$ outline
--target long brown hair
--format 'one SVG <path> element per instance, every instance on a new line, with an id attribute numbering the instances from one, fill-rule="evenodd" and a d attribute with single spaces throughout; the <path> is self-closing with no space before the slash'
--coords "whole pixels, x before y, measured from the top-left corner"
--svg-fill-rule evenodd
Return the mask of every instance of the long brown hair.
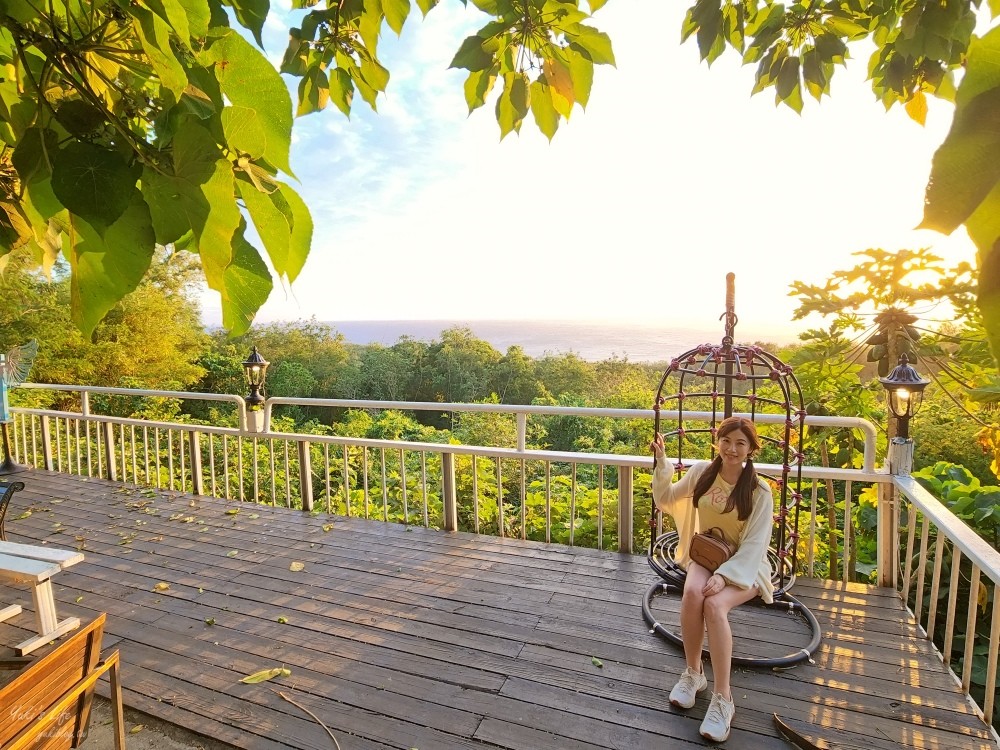
<path id="1" fill-rule="evenodd" d="M 739 520 L 746 520 L 752 511 L 753 495 L 757 488 L 759 480 L 751 459 L 761 446 L 754 423 L 745 417 L 732 416 L 722 420 L 716 432 L 716 441 L 738 430 L 742 432 L 750 444 L 750 449 L 740 477 L 728 499 L 724 512 L 729 512 L 736 508 Z M 722 459 L 720 455 L 716 455 L 706 471 L 702 473 L 696 484 L 693 495 L 693 506 L 697 510 L 699 500 L 713 485 L 721 469 Z"/>

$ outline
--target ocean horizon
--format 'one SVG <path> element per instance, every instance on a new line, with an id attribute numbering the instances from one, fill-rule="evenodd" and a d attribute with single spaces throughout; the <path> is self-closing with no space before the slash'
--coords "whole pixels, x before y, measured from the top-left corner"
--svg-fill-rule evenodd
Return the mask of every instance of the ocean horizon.
<path id="1" fill-rule="evenodd" d="M 390 347 L 404 337 L 423 342 L 439 341 L 443 331 L 453 328 L 469 328 L 477 338 L 488 342 L 502 354 L 511 346 L 520 346 L 529 357 L 538 358 L 572 353 L 586 361 L 597 362 L 615 358 L 636 362 L 662 362 L 701 344 L 716 344 L 721 342 L 723 331 L 721 324 L 716 329 L 678 326 L 673 327 L 641 323 L 552 320 L 364 320 L 360 321 L 323 321 L 343 335 L 347 342 L 358 345 L 377 344 Z M 737 344 L 766 343 L 781 346 L 797 341 L 797 332 L 790 330 L 740 328 L 739 323 L 734 331 Z"/>

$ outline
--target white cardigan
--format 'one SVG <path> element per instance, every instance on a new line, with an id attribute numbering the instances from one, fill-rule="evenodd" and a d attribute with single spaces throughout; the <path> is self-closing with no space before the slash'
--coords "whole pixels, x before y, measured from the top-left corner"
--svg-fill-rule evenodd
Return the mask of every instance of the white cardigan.
<path id="1" fill-rule="evenodd" d="M 729 583 L 745 590 L 755 583 L 764 602 L 771 603 L 773 599 L 772 569 L 766 555 L 773 527 L 774 502 L 770 487 L 761 479 L 753 496 L 753 510 L 745 521 L 739 520 L 735 509 L 727 513 L 718 514 L 705 507 L 709 492 L 699 500 L 698 514 L 694 512 L 692 497 L 697 481 L 710 464 L 706 462 L 695 463 L 677 482 L 673 482 L 674 467 L 664 460 L 659 460 L 654 473 L 652 483 L 653 498 L 657 508 L 673 518 L 678 531 L 677 562 L 686 569 L 690 561 L 688 554 L 691 537 L 700 530 L 699 516 L 712 514 L 710 526 L 719 528 L 727 540 L 737 543 L 737 549 L 733 556 L 716 571 Z M 723 490 L 727 496 L 732 488 L 719 477 L 713 486 Z"/>

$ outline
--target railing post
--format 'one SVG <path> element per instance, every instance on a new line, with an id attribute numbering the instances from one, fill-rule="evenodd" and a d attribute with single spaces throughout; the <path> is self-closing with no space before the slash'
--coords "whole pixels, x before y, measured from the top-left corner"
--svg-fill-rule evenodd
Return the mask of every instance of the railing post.
<path id="1" fill-rule="evenodd" d="M 879 495 L 877 537 L 877 554 L 878 582 L 879 586 L 895 587 L 898 556 L 898 514 L 897 510 L 898 492 L 891 482 L 879 485 Z M 897 437 L 892 439 L 888 447 L 887 462 L 889 476 L 909 476 L 912 468 L 914 445 L 912 439 Z"/>
<path id="2" fill-rule="evenodd" d="M 117 461 L 115 451 L 114 425 L 110 422 L 104 422 L 102 426 L 107 471 L 107 478 L 112 481 L 118 481 Z"/>
<path id="3" fill-rule="evenodd" d="M 896 584 L 894 573 L 896 566 L 898 537 L 895 508 L 897 496 L 896 487 L 890 482 L 878 483 L 877 534 L 877 582 L 879 586 L 894 588 Z"/>
<path id="4" fill-rule="evenodd" d="M 458 524 L 457 501 L 455 474 L 455 457 L 454 453 L 444 452 L 442 456 L 442 496 L 444 516 L 444 528 L 448 531 L 458 531 Z M 478 498 L 473 501 L 478 502 Z"/>
<path id="5" fill-rule="evenodd" d="M 192 494 L 199 496 L 204 494 L 203 488 L 202 465 L 202 461 L 200 445 L 200 433 L 196 431 L 190 431 L 188 435 L 191 471 L 192 477 Z"/>
<path id="6" fill-rule="evenodd" d="M 50 417 L 42 415 L 41 422 L 42 444 L 44 465 L 46 470 L 50 471 L 54 471 L 54 464 L 51 446 L 51 436 Z"/>
<path id="7" fill-rule="evenodd" d="M 633 468 L 629 466 L 618 466 L 619 506 L 618 535 L 620 552 L 633 553 L 633 511 L 634 507 L 633 488 Z"/>
<path id="8" fill-rule="evenodd" d="M 516 415 L 517 448 L 519 450 L 525 450 L 526 446 L 526 432 L 527 414 L 519 411 Z"/>
<path id="9" fill-rule="evenodd" d="M 312 511 L 314 503 L 312 482 L 311 461 L 310 444 L 307 440 L 298 442 L 299 476 L 300 493 L 303 511 Z"/>

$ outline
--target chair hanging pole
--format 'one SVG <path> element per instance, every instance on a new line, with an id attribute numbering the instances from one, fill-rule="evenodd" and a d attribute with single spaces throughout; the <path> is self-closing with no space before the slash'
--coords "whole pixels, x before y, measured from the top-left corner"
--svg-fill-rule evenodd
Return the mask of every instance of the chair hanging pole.
<path id="1" fill-rule="evenodd" d="M 724 405 L 724 419 L 733 415 L 733 358 L 732 347 L 735 341 L 734 332 L 737 321 L 735 310 L 735 274 L 731 272 L 726 274 L 726 309 L 724 314 L 725 324 L 725 330 L 722 342 L 725 362 Z"/>

